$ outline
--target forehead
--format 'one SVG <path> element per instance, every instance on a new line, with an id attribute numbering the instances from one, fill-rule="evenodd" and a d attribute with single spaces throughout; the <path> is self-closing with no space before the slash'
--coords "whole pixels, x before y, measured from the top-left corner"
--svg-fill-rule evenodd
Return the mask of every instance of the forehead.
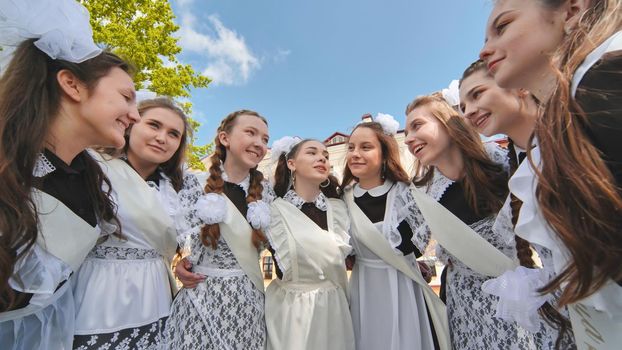
<path id="1" fill-rule="evenodd" d="M 268 134 L 268 128 L 265 122 L 260 118 L 256 116 L 252 115 L 243 114 L 238 116 L 235 120 L 233 128 L 247 128 L 251 127 L 255 129 L 264 134 Z"/>
<path id="2" fill-rule="evenodd" d="M 486 83 L 490 83 L 494 81 L 492 76 L 482 69 L 475 72 L 470 75 L 463 80 L 459 90 L 461 98 L 474 87 L 481 84 Z"/>
<path id="3" fill-rule="evenodd" d="M 349 140 L 351 143 L 362 142 L 378 142 L 378 139 L 375 132 L 371 129 L 367 127 L 357 127 L 352 133 Z"/>
<path id="4" fill-rule="evenodd" d="M 326 151 L 326 146 L 322 143 L 318 141 L 314 140 L 311 140 L 304 143 L 301 148 L 302 150 L 310 148 L 314 148 L 318 149 L 322 151 Z"/>
<path id="5" fill-rule="evenodd" d="M 141 117 L 141 121 L 151 120 L 155 120 L 163 124 L 164 126 L 177 129 L 178 130 L 184 130 L 184 124 L 182 118 L 178 114 L 167 108 L 159 107 L 155 107 L 147 110 L 142 113 Z"/>
<path id="6" fill-rule="evenodd" d="M 130 75 L 122 69 L 117 67 L 112 67 L 108 73 L 98 80 L 97 86 L 104 85 L 108 88 L 112 86 L 121 88 L 125 88 L 129 89 L 134 90 L 134 83 Z"/>
<path id="7" fill-rule="evenodd" d="M 407 126 L 413 121 L 418 120 L 435 120 L 435 117 L 432 115 L 430 106 L 431 105 L 427 104 L 425 105 L 419 106 L 412 110 L 407 116 L 406 120 Z"/>

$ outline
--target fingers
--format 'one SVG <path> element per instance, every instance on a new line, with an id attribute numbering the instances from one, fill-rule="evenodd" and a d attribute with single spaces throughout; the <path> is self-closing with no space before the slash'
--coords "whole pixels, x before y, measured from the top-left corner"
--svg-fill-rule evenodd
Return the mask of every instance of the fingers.
<path id="1" fill-rule="evenodd" d="M 177 277 L 181 282 L 184 287 L 190 289 L 194 288 L 199 284 L 205 281 L 205 276 L 191 272 L 192 263 L 185 258 L 180 261 L 175 268 L 175 273 Z"/>

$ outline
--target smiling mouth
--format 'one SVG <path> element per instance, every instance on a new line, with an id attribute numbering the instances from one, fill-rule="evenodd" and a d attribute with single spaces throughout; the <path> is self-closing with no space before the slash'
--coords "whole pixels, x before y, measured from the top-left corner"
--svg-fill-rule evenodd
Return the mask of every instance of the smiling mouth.
<path id="1" fill-rule="evenodd" d="M 490 62 L 488 65 L 488 70 L 492 72 L 494 72 L 494 71 L 498 65 L 499 62 L 503 60 L 503 58 L 501 58 Z"/>
<path id="2" fill-rule="evenodd" d="M 414 148 L 413 146 L 414 153 L 412 154 L 416 155 L 424 149 L 427 144 L 428 143 L 424 143 L 417 145 Z"/>
<path id="3" fill-rule="evenodd" d="M 257 158 L 261 158 L 260 157 L 259 153 L 258 153 L 254 151 L 245 151 L 248 153 Z"/>
<path id="4" fill-rule="evenodd" d="M 128 128 L 129 126 L 129 124 L 121 120 L 117 119 L 116 121 L 118 125 L 122 127 L 124 130 Z"/>
<path id="5" fill-rule="evenodd" d="M 160 152 L 164 153 L 165 151 L 164 149 L 158 146 L 152 145 L 151 144 L 147 146 L 152 147 L 150 148 L 154 149 Z"/>
<path id="6" fill-rule="evenodd" d="M 474 124 L 477 128 L 479 128 L 487 121 L 490 116 L 490 113 L 485 113 L 485 114 L 478 116 L 479 117 L 475 119 Z"/>

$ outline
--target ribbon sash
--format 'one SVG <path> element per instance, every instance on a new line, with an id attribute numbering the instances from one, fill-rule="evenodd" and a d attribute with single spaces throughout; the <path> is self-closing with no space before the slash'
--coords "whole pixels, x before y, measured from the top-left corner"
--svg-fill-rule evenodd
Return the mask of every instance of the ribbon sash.
<path id="1" fill-rule="evenodd" d="M 224 194 L 220 194 L 226 198 L 227 208 L 227 213 L 224 222 L 219 224 L 221 234 L 225 240 L 245 274 L 249 277 L 257 289 L 264 293 L 264 287 L 263 278 L 259 263 L 260 258 L 258 249 L 254 246 L 251 239 L 252 229 L 248 223 L 247 219 L 242 215 L 234 204 Z"/>
<path id="2" fill-rule="evenodd" d="M 508 257 L 483 238 L 456 216 L 431 197 L 419 189 L 411 185 L 411 192 L 431 231 L 432 237 L 449 252 L 474 271 L 485 276 L 498 277 L 506 271 L 515 269 L 516 264 Z"/>
<path id="3" fill-rule="evenodd" d="M 406 260 L 404 256 L 398 255 L 374 225 L 358 206 L 354 201 L 352 189 L 351 188 L 345 191 L 345 198 L 352 221 L 352 227 L 351 234 L 356 236 L 356 238 L 375 254 L 388 264 L 404 274 L 420 286 L 423 292 L 439 343 L 440 349 L 451 349 L 451 345 L 449 333 L 448 321 L 445 304 L 439 298 L 423 278 L 419 269 L 414 269 Z"/>
<path id="4" fill-rule="evenodd" d="M 606 313 L 597 311 L 593 307 L 578 303 L 569 306 L 568 308 L 576 343 L 579 350 L 600 350 L 615 349 L 620 347 L 622 343 L 622 323 L 612 320 Z"/>
<path id="5" fill-rule="evenodd" d="M 57 199 L 50 195 L 37 189 L 33 189 L 32 196 L 36 206 L 40 224 L 37 242 L 44 249 L 67 264 L 74 272 L 77 271 L 89 252 L 94 247 L 99 235 L 99 228 L 93 227 L 83 220 Z"/>

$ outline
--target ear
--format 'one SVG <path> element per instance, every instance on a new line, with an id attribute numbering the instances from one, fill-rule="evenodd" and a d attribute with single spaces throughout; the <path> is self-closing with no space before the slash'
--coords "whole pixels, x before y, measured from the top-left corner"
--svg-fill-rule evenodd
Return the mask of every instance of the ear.
<path id="1" fill-rule="evenodd" d="M 523 99 L 528 97 L 529 95 L 530 97 L 530 92 L 528 90 L 521 88 L 519 89 L 518 90 L 518 94 L 519 98 Z"/>
<path id="2" fill-rule="evenodd" d="M 574 30 L 578 25 L 583 15 L 589 8 L 590 4 L 593 0 L 569 0 L 565 6 L 564 10 L 565 14 L 564 23 L 564 30 L 567 35 Z"/>
<path id="3" fill-rule="evenodd" d="M 220 131 L 218 134 L 218 138 L 221 144 L 226 148 L 228 148 L 230 145 L 229 135 L 224 131 Z"/>
<path id="4" fill-rule="evenodd" d="M 287 166 L 290 171 L 294 172 L 296 169 L 295 163 L 293 159 L 289 159 L 288 161 L 287 159 Z"/>
<path id="5" fill-rule="evenodd" d="M 66 69 L 62 69 L 56 74 L 57 81 L 61 89 L 68 98 L 75 102 L 79 102 L 82 101 L 88 97 L 88 92 L 86 86 L 70 71 Z"/>

